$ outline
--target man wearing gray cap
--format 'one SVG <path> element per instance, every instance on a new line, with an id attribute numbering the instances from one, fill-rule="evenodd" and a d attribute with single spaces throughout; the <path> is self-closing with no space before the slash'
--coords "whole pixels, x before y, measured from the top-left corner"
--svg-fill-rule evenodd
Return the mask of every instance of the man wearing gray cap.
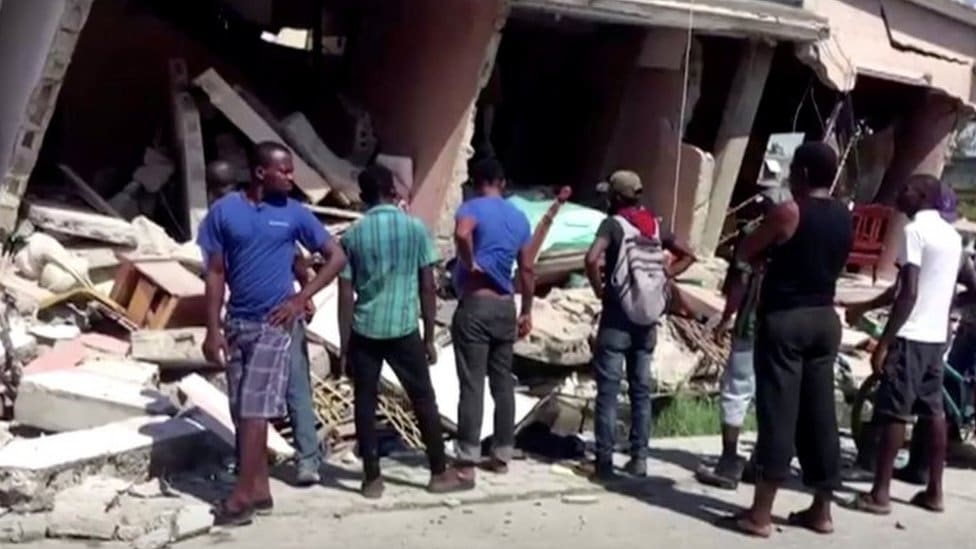
<path id="1" fill-rule="evenodd" d="M 639 176 L 631 171 L 618 171 L 597 187 L 609 197 L 609 215 L 600 226 L 585 259 L 586 272 L 594 292 L 603 301 L 594 356 L 594 367 L 598 393 L 596 403 L 596 449 L 595 480 L 606 481 L 615 477 L 612 462 L 618 396 L 624 372 L 627 376 L 631 410 L 630 448 L 631 458 L 625 469 L 633 476 L 645 476 L 651 417 L 650 386 L 650 363 L 656 340 L 656 325 L 666 306 L 667 281 L 686 270 L 696 259 L 687 247 L 678 244 L 660 222 L 641 202 L 642 183 Z M 663 250 L 671 252 L 675 261 L 666 265 Z"/>

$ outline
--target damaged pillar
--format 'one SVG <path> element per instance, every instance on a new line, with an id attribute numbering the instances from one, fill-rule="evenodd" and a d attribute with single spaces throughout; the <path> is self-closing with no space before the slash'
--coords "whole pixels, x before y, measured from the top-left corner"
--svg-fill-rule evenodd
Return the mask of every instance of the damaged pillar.
<path id="1" fill-rule="evenodd" d="M 874 201 L 882 204 L 893 205 L 905 181 L 912 175 L 921 174 L 941 177 L 949 147 L 949 139 L 960 116 L 960 106 L 955 99 L 933 91 L 928 91 L 915 109 L 909 113 L 896 127 L 894 138 L 894 153 Z M 907 221 L 904 215 L 896 214 L 890 224 L 885 236 L 885 246 L 879 261 L 879 276 L 889 278 L 894 277 L 896 256 L 901 243 L 902 229 Z"/>
<path id="2" fill-rule="evenodd" d="M 703 255 L 713 254 L 720 240 L 729 206 L 752 129 L 755 117 L 772 61 L 773 47 L 761 42 L 750 42 L 745 48 L 731 86 L 716 141 L 714 183 L 711 192 L 699 252 Z"/>
<path id="3" fill-rule="evenodd" d="M 6 2 L 0 12 L 0 96 L 3 100 L 0 104 L 0 229 L 12 230 L 16 223 L 21 199 L 41 148 L 45 132 L 54 112 L 60 88 L 73 54 L 80 33 L 87 19 L 93 0 L 67 0 L 55 2 Z"/>

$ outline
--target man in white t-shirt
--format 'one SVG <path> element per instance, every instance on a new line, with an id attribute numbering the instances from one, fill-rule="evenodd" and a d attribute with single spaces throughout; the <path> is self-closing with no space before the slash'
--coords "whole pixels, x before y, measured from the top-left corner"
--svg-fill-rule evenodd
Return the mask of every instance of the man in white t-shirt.
<path id="1" fill-rule="evenodd" d="M 859 495 L 853 504 L 859 510 L 875 514 L 890 514 L 890 484 L 894 470 L 894 459 L 904 443 L 906 425 L 915 414 L 925 424 L 931 458 L 927 489 L 911 499 L 912 504 L 934 512 L 943 511 L 942 478 L 946 447 L 946 426 L 942 397 L 943 359 L 949 328 L 949 315 L 960 274 L 962 251 L 961 237 L 953 227 L 940 216 L 940 183 L 935 177 L 919 175 L 910 178 L 898 199 L 898 208 L 912 219 L 905 227 L 903 242 L 899 256 L 899 274 L 897 283 L 877 299 L 848 307 L 848 319 L 853 319 L 868 310 L 890 304 L 891 308 L 886 327 L 871 358 L 872 369 L 881 379 L 874 405 L 875 420 L 884 425 L 872 492 Z"/>

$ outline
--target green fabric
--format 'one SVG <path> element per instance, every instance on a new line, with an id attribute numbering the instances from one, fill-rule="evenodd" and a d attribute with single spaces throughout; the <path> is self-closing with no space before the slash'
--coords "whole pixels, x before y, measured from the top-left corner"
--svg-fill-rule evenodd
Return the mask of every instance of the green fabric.
<path id="1" fill-rule="evenodd" d="M 357 334 L 374 339 L 390 339 L 406 336 L 418 329 L 419 306 L 419 270 L 437 262 L 435 247 L 423 223 L 391 205 L 380 205 L 372 208 L 342 236 L 342 244 L 349 261 L 340 276 L 352 282 L 356 295 L 352 328 Z"/>
<path id="2" fill-rule="evenodd" d="M 756 314 L 761 286 L 761 272 L 753 268 L 750 264 L 734 259 L 731 268 L 736 269 L 736 276 L 745 277 L 745 294 L 737 312 L 732 328 L 732 336 L 734 340 L 753 341 L 755 336 Z M 736 246 L 734 258 L 738 255 L 739 247 L 744 239 L 753 229 L 746 226 L 742 228 L 740 238 Z"/>
<path id="3" fill-rule="evenodd" d="M 598 228 L 606 216 L 605 212 L 568 202 L 561 207 L 552 224 L 539 253 L 553 252 L 571 250 L 587 250 L 592 243 Z M 528 217 L 533 232 L 554 201 L 550 200 L 529 200 L 516 195 L 506 199 Z"/>

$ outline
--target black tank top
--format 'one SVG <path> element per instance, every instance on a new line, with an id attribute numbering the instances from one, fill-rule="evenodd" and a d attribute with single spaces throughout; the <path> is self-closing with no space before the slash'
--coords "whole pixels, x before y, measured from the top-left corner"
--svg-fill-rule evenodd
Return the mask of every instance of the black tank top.
<path id="1" fill-rule="evenodd" d="M 851 213 L 845 205 L 833 199 L 808 197 L 798 201 L 799 213 L 799 223 L 795 233 L 790 239 L 772 250 L 763 281 L 760 299 L 759 310 L 762 314 L 796 308 L 831 306 L 834 301 L 837 280 L 845 266 L 853 242 L 853 231 Z"/>

